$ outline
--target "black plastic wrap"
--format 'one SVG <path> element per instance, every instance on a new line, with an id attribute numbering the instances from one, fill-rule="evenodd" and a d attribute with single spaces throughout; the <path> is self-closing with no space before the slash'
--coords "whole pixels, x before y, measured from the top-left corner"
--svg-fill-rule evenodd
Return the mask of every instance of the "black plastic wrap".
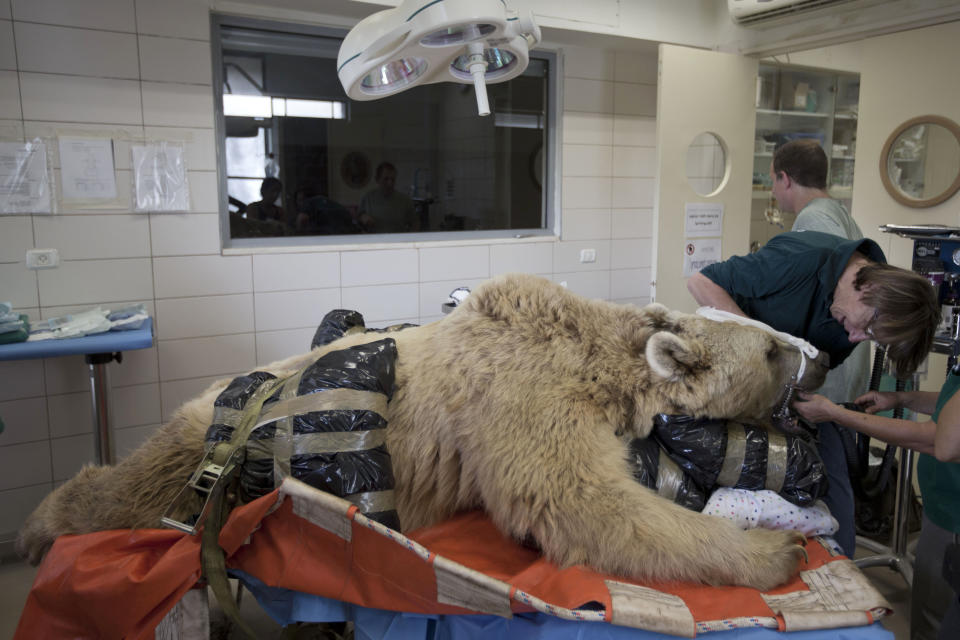
<path id="1" fill-rule="evenodd" d="M 215 410 L 214 421 L 209 427 L 205 436 L 205 440 L 208 444 L 229 441 L 232 437 L 236 424 L 222 409 L 242 410 L 251 396 L 264 382 L 276 378 L 271 373 L 257 371 L 250 374 L 234 378 L 224 390 L 219 394 L 214 403 Z"/>
<path id="2" fill-rule="evenodd" d="M 343 336 L 351 329 L 356 327 L 365 328 L 363 316 L 358 311 L 340 309 L 336 309 L 329 312 L 324 316 L 313 337 L 310 348 L 326 345 Z"/>
<path id="3" fill-rule="evenodd" d="M 684 416 L 658 414 L 655 418 L 653 436 L 679 466 L 701 487 L 709 493 L 717 486 L 754 490 L 771 489 L 790 502 L 799 506 L 808 506 L 827 492 L 828 482 L 824 466 L 814 445 L 800 436 L 773 434 L 773 447 L 771 447 L 771 433 L 761 428 L 722 420 L 700 419 Z"/>
<path id="4" fill-rule="evenodd" d="M 326 389 L 346 388 L 383 393 L 387 395 L 388 400 L 392 398 L 394 387 L 396 349 L 395 340 L 388 338 L 374 342 L 327 353 L 305 369 L 302 375 L 297 395 L 305 395 Z"/>
<path id="5" fill-rule="evenodd" d="M 634 477 L 638 482 L 679 505 L 695 511 L 702 511 L 706 503 L 706 496 L 702 489 L 669 458 L 664 459 L 665 452 L 654 438 L 637 438 L 631 441 L 629 449 L 629 461 Z"/>
<path id="6" fill-rule="evenodd" d="M 415 324 L 409 323 L 397 324 L 382 328 L 366 328 L 363 316 L 358 311 L 337 309 L 327 313 L 323 318 L 314 335 L 311 344 L 311 349 L 328 344 L 350 333 L 358 333 L 361 329 L 365 333 L 386 333 L 419 326 Z"/>
<path id="7" fill-rule="evenodd" d="M 314 487 L 353 502 L 364 515 L 392 528 L 400 528 L 393 501 L 394 479 L 390 456 L 384 443 L 387 424 L 386 416 L 381 413 L 394 393 L 396 351 L 394 339 L 387 339 L 327 353 L 300 373 L 299 380 L 279 385 L 260 410 L 261 417 L 270 411 L 280 411 L 281 416 L 262 424 L 250 433 L 245 449 L 246 457 L 239 473 L 238 491 L 241 501 L 247 502 L 272 491 L 289 468 L 289 475 Z M 253 382 L 271 374 L 257 372 L 233 381 L 222 395 L 232 409 L 243 408 L 252 393 Z M 299 411 L 286 414 L 282 407 L 290 408 L 292 400 L 315 395 L 316 402 L 309 400 Z M 208 432 L 208 438 L 222 438 L 226 431 L 213 424 Z M 336 390 L 370 392 L 366 394 L 337 395 Z M 317 402 L 326 403 L 322 409 L 316 411 Z M 291 392 L 290 384 L 296 384 L 295 394 Z"/>

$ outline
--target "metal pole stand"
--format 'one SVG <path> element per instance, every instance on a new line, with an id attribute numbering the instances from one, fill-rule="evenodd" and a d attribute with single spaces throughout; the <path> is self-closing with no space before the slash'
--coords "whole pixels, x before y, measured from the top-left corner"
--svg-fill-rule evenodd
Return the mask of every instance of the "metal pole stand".
<path id="1" fill-rule="evenodd" d="M 909 448 L 899 447 L 899 464 L 897 480 L 895 509 L 891 533 L 892 547 L 886 546 L 864 537 L 857 536 L 856 541 L 858 546 L 862 546 L 877 554 L 855 560 L 856 567 L 862 568 L 885 566 L 901 574 L 908 586 L 912 585 L 913 571 L 913 560 L 907 553 L 907 540 L 909 532 L 909 517 L 911 501 L 914 494 L 912 482 L 915 452 Z M 918 375 L 914 374 L 911 381 L 913 389 L 917 389 L 919 381 Z M 915 419 L 915 414 L 911 414 L 911 419 Z"/>
<path id="2" fill-rule="evenodd" d="M 877 554 L 855 560 L 856 567 L 862 568 L 885 566 L 900 573 L 908 585 L 912 585 L 913 571 L 912 560 L 907 553 L 907 539 L 909 531 L 909 509 L 913 495 L 912 476 L 915 451 L 900 447 L 900 458 L 897 481 L 895 510 L 891 536 L 892 548 L 857 535 L 857 545 L 864 547 Z"/>
<path id="3" fill-rule="evenodd" d="M 107 365 L 114 360 L 122 362 L 122 353 L 98 353 L 85 355 L 85 361 L 89 367 L 93 418 L 96 461 L 98 465 L 112 464 L 114 460 L 112 441 L 109 419 L 109 403 L 108 399 L 109 379 Z"/>

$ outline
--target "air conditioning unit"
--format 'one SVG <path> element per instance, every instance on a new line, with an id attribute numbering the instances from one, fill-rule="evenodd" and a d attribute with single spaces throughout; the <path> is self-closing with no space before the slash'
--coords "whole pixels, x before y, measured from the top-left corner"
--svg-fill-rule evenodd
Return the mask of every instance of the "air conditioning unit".
<path id="1" fill-rule="evenodd" d="M 858 2 L 862 4 L 861 0 L 727 0 L 729 14 L 734 22 L 739 25 L 748 26 L 754 25 L 778 18 L 782 18 L 825 9 L 852 2 Z"/>

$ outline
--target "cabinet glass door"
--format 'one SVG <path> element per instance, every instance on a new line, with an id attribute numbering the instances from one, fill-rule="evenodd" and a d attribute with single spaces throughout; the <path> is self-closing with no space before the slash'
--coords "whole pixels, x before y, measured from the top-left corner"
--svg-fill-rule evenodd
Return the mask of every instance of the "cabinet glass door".
<path id="1" fill-rule="evenodd" d="M 751 210 L 751 250 L 756 250 L 775 235 L 790 230 L 796 217 L 794 213 L 780 211 L 772 194 L 770 169 L 775 149 L 785 142 L 798 139 L 815 139 L 823 147 L 829 162 L 828 191 L 834 197 L 845 201 L 849 209 L 852 190 L 860 75 L 785 65 L 761 63 L 758 72 L 756 95 L 756 125 L 753 162 L 753 194 Z"/>

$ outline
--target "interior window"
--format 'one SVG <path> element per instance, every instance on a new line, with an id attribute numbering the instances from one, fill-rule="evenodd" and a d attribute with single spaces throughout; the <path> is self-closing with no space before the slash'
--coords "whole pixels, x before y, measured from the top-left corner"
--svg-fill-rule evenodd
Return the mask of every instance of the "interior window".
<path id="1" fill-rule="evenodd" d="M 548 228 L 550 166 L 548 162 L 555 109 L 550 104 L 553 56 L 533 51 L 527 71 L 510 81 L 487 86 L 492 115 L 478 117 L 472 84 L 437 83 L 418 87 L 375 101 L 349 100 L 337 78 L 336 57 L 344 32 L 304 28 L 220 17 L 217 22 L 221 108 L 222 198 L 231 239 L 333 236 L 351 236 L 349 242 L 362 242 L 367 234 L 434 234 L 444 232 L 537 231 Z"/>

